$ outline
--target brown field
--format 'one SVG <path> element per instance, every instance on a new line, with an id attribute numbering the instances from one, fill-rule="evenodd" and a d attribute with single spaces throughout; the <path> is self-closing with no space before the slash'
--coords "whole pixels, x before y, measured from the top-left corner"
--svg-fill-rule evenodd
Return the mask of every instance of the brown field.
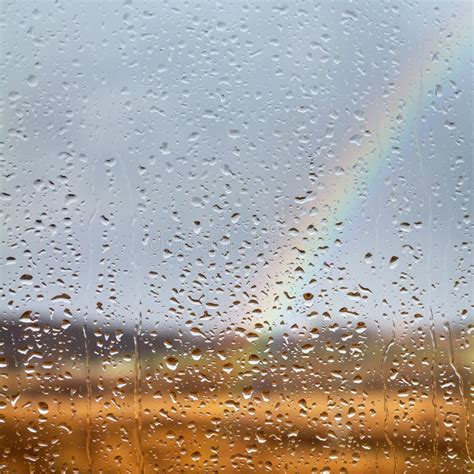
<path id="1" fill-rule="evenodd" d="M 26 352 L 20 347 L 6 348 L 7 357 L 2 360 L 0 403 L 0 473 L 117 473 L 186 472 L 371 473 L 471 473 L 472 444 L 469 397 L 469 345 L 457 334 L 458 350 L 454 353 L 450 338 L 440 338 L 435 354 L 424 340 L 394 344 L 390 351 L 373 337 L 354 341 L 352 346 L 337 338 L 325 340 L 309 352 L 306 339 L 289 341 L 288 350 L 268 351 L 247 345 L 239 346 L 235 340 L 199 348 L 195 342 L 173 337 L 182 347 L 153 351 L 167 341 L 155 340 L 147 346 L 144 337 L 141 348 L 148 352 L 133 351 L 133 344 L 123 340 L 121 352 L 102 334 L 98 340 L 108 342 L 108 346 L 95 344 L 89 364 L 81 352 L 81 333 L 71 334 L 69 340 L 60 332 L 55 340 L 47 341 L 27 335 L 15 338 L 32 347 Z M 53 351 L 62 347 L 79 349 L 56 358 Z M 50 352 L 47 357 L 37 349 L 46 344 Z"/>
<path id="2" fill-rule="evenodd" d="M 436 405 L 436 422 L 432 399 L 398 398 L 378 392 L 364 394 L 304 394 L 288 396 L 284 394 L 252 394 L 248 399 L 221 394 L 179 395 L 167 393 L 158 398 L 148 395 L 141 398 L 130 394 L 121 400 L 108 393 L 92 400 L 64 397 L 33 397 L 26 401 L 20 397 L 3 408 L 2 443 L 3 447 L 2 472 L 104 472 L 263 472 L 267 470 L 279 472 L 319 472 L 325 468 L 332 472 L 366 473 L 371 472 L 468 472 L 467 445 L 464 414 L 458 405 L 439 400 Z"/>

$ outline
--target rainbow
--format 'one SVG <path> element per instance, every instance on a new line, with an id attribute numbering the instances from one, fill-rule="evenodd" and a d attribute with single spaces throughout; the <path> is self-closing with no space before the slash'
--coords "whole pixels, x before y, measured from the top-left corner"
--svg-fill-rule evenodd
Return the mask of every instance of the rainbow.
<path id="1" fill-rule="evenodd" d="M 454 72 L 450 65 L 455 60 L 458 67 L 471 62 L 471 13 L 463 12 L 461 20 L 455 13 L 440 34 L 451 33 L 450 44 L 438 37 L 428 42 L 415 60 L 406 64 L 400 75 L 399 82 L 393 86 L 385 99 L 376 98 L 365 117 L 364 128 L 370 132 L 370 138 L 365 138 L 357 145 L 349 147 L 342 145 L 334 163 L 343 171 L 325 176 L 323 198 L 311 201 L 310 206 L 317 206 L 317 211 L 309 206 L 299 224 L 299 234 L 284 247 L 288 249 L 276 258 L 267 268 L 265 280 L 258 274 L 252 293 L 259 296 L 259 311 L 248 318 L 254 326 L 258 323 L 260 332 L 259 345 L 268 341 L 271 335 L 287 325 L 283 320 L 286 310 L 283 306 L 303 305 L 306 294 L 311 289 L 311 279 L 324 263 L 322 251 L 325 247 L 330 249 L 338 235 L 338 223 L 353 215 L 360 200 L 358 193 L 361 188 L 371 189 L 378 183 L 377 176 L 390 159 L 394 143 L 401 144 L 406 143 L 412 135 L 416 136 L 417 116 L 434 92 L 435 88 Z M 314 270 L 309 278 L 297 269 L 309 266 Z M 311 235 L 305 232 L 308 227 L 315 230 Z"/>

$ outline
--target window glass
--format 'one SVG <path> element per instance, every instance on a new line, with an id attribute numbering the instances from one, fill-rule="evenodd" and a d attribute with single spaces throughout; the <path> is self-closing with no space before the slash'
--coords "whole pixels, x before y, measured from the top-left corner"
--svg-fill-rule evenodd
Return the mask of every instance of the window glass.
<path id="1" fill-rule="evenodd" d="M 279 472 L 284 473 L 469 472 L 474 453 L 469 416 L 469 391 L 472 378 L 472 64 L 472 6 L 470 2 L 424 1 L 383 2 L 242 0 L 231 2 L 99 0 L 3 1 L 1 5 L 1 142 L 2 276 L 0 340 L 0 471 L 5 472 L 143 472 Z"/>

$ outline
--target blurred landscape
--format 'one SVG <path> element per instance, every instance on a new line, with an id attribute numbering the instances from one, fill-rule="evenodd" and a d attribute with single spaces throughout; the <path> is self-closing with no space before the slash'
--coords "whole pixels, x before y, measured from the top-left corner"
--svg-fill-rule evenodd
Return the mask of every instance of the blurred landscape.
<path id="1" fill-rule="evenodd" d="M 339 328 L 332 331 L 293 331 L 270 339 L 248 332 L 228 334 L 210 343 L 189 335 L 100 329 L 94 331 L 72 324 L 67 327 L 37 319 L 29 313 L 22 316 L 23 323 L 10 323 L 1 327 L 3 341 L 1 415 L 2 472 L 295 472 L 435 472 L 464 473 L 472 467 L 469 456 L 473 449 L 469 416 L 472 354 L 465 331 L 455 326 L 435 334 L 434 344 L 429 331 L 391 342 L 389 334 L 378 334 L 363 327 L 351 333 Z"/>
<path id="2" fill-rule="evenodd" d="M 465 474 L 473 471 L 473 219 L 472 114 L 473 82 L 472 1 L 235 0 L 231 2 L 147 0 L 2 0 L 0 7 L 0 241 L 0 473 L 296 473 L 426 473 Z"/>

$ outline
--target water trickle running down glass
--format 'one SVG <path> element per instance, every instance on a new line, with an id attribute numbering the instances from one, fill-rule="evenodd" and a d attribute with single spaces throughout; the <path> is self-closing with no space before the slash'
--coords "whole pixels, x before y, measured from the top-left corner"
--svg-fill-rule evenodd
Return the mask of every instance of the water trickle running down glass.
<path id="1" fill-rule="evenodd" d="M 0 471 L 5 472 L 129 472 L 468 473 L 474 456 L 469 390 L 472 385 L 472 5 L 468 2 L 320 2 L 267 0 L 224 2 L 5 0 L 1 6 L 1 144 L 2 276 L 0 340 Z"/>

